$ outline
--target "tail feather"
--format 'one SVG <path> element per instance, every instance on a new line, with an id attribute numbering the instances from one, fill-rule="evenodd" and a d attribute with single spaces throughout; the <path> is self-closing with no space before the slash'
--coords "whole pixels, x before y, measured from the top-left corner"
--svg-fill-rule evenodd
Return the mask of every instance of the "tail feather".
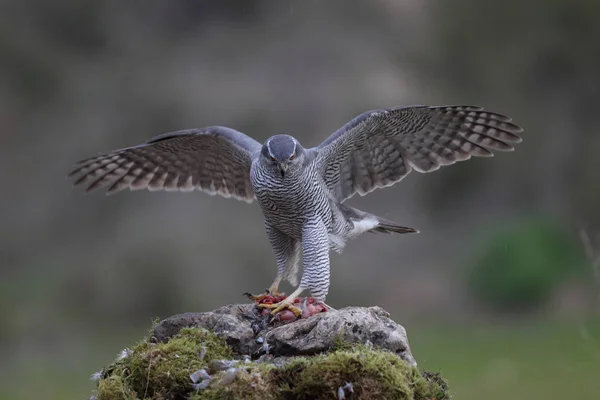
<path id="1" fill-rule="evenodd" d="M 398 233 L 402 234 L 409 233 L 420 233 L 417 229 L 401 226 L 393 222 L 374 215 L 343 204 L 336 204 L 343 213 L 346 218 L 354 224 L 354 230 L 350 233 L 350 237 L 355 237 L 365 232 L 378 233 L 385 233 L 389 234 L 394 233 Z"/>
<path id="2" fill-rule="evenodd" d="M 380 223 L 374 228 L 368 231 L 372 233 L 384 233 L 388 234 L 395 233 L 403 234 L 408 233 L 420 233 L 417 229 L 401 226 L 388 221 L 380 221 Z"/>

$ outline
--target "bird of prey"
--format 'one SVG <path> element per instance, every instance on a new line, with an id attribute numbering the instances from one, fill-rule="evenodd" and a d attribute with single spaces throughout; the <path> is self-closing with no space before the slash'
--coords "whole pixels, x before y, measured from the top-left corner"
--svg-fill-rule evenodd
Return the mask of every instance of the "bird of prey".
<path id="1" fill-rule="evenodd" d="M 388 187 L 401 180 L 413 170 L 426 173 L 473 157 L 491 157 L 493 151 L 512 151 L 520 139 L 522 128 L 512 123 L 509 117 L 474 106 L 425 106 L 421 105 L 374 110 L 362 113 L 347 123 L 315 148 L 304 148 L 296 138 L 282 134 L 272 136 L 262 144 L 241 132 L 226 127 L 216 126 L 165 133 L 143 144 L 117 150 L 79 162 L 69 176 L 76 176 L 75 184 L 87 184 L 87 190 L 108 186 L 107 193 L 115 193 L 124 189 L 139 190 L 193 191 L 197 189 L 208 193 L 250 202 L 257 201 L 263 211 L 265 227 L 277 264 L 277 274 L 267 293 L 278 295 L 279 284 L 284 278 L 298 289 L 279 303 L 264 306 L 272 309 L 273 315 L 287 308 L 299 316 L 300 310 L 293 306 L 294 301 L 304 290 L 309 290 L 315 299 L 324 301 L 330 287 L 330 250 L 341 251 L 348 240 L 365 232 L 414 233 L 418 231 L 352 207 L 343 202 L 356 194 L 364 195 L 378 188 Z M 299 285 L 298 278 L 300 264 L 303 268 Z"/>

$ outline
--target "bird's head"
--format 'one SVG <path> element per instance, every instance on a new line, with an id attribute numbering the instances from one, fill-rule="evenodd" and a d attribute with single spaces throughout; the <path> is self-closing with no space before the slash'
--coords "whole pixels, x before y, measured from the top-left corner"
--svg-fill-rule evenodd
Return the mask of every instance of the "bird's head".
<path id="1" fill-rule="evenodd" d="M 262 147 L 261 154 L 261 159 L 264 165 L 283 178 L 287 175 L 291 174 L 299 170 L 304 160 L 304 149 L 296 139 L 288 135 L 275 135 L 267 140 Z"/>

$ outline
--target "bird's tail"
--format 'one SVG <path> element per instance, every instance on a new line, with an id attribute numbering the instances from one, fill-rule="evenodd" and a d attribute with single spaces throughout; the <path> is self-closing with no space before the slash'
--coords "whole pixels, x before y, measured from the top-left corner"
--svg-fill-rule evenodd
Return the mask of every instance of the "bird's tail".
<path id="1" fill-rule="evenodd" d="M 420 233 L 417 229 L 401 226 L 393 222 L 377 216 L 343 204 L 338 204 L 339 209 L 342 211 L 346 218 L 354 224 L 354 229 L 350 235 L 352 238 L 365 232 L 378 233 L 385 233 L 389 234 L 394 233 Z"/>
<path id="2" fill-rule="evenodd" d="M 385 233 L 389 234 L 394 233 L 398 233 L 402 234 L 409 233 L 420 233 L 417 229 L 412 228 L 398 225 L 395 223 L 388 220 L 383 219 L 379 217 L 376 217 L 379 222 L 377 226 L 369 230 L 368 232 L 375 233 Z"/>

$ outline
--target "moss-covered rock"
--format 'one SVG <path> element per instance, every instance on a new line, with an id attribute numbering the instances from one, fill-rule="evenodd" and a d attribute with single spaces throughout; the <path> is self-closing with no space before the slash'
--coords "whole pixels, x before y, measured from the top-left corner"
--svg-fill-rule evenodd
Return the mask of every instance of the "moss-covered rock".
<path id="1" fill-rule="evenodd" d="M 409 365 L 416 366 L 416 361 L 412 355 L 405 329 L 390 318 L 390 314 L 379 307 L 349 307 L 316 314 L 308 318 L 303 318 L 293 322 L 274 322 L 253 304 L 239 304 L 225 306 L 209 312 L 179 314 L 169 317 L 157 324 L 153 331 L 154 336 L 158 341 L 167 342 L 184 327 L 203 327 L 225 339 L 235 353 L 249 355 L 256 359 L 268 349 L 270 354 L 277 356 L 307 356 L 328 352 L 333 348 L 339 347 L 337 343 L 340 339 L 352 345 L 370 343 L 376 347 L 390 351 L 406 361 Z"/>
<path id="2" fill-rule="evenodd" d="M 355 344 L 339 339 L 330 350 L 316 355 L 296 356 L 280 356 L 276 354 L 264 354 L 257 359 L 252 360 L 249 355 L 236 352 L 234 347 L 228 345 L 226 339 L 202 327 L 184 327 L 165 341 L 159 341 L 153 333 L 130 349 L 124 350 L 117 359 L 98 374 L 97 389 L 94 395 L 97 400 L 230 399 L 367 399 L 446 399 L 450 398 L 445 382 L 439 375 L 422 372 L 395 353 L 369 344 Z"/>
<path id="3" fill-rule="evenodd" d="M 193 389 L 193 383 L 190 376 L 193 372 L 205 367 L 213 360 L 233 358 L 232 352 L 223 339 L 202 328 L 183 328 L 181 332 L 166 343 L 156 342 L 151 335 L 130 349 L 124 350 L 117 360 L 103 371 L 98 382 L 97 400 L 132 399 L 185 399 Z"/>

